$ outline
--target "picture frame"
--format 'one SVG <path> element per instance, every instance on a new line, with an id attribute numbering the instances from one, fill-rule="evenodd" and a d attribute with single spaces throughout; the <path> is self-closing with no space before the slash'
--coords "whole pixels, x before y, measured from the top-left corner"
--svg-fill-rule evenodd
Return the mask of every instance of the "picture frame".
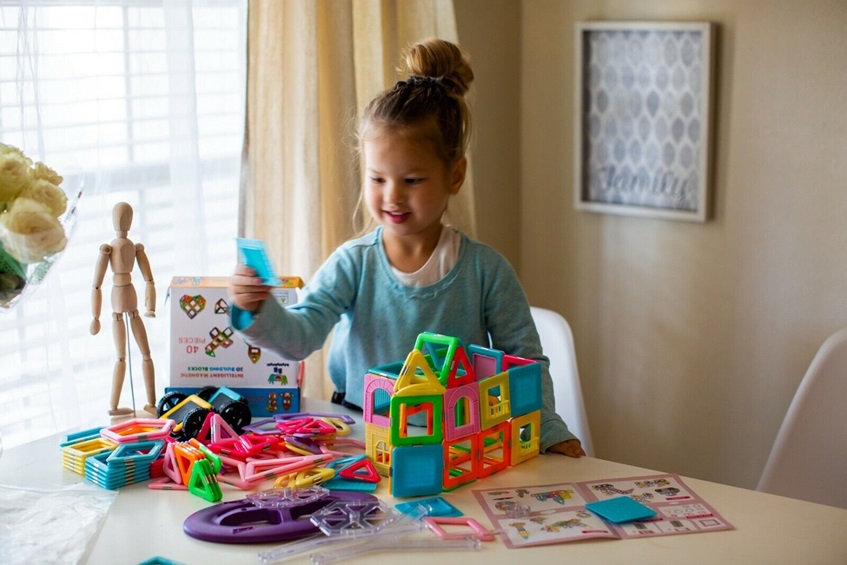
<path id="1" fill-rule="evenodd" d="M 576 23 L 574 196 L 576 210 L 699 222 L 708 221 L 710 206 L 710 164 L 714 44 L 714 25 L 709 22 L 638 22 L 591 21 Z"/>

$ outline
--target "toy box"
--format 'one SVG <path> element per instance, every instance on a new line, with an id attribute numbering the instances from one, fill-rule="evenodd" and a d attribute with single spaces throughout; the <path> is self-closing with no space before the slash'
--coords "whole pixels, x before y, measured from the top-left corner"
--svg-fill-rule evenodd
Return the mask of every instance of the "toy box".
<path id="1" fill-rule="evenodd" d="M 170 371 L 168 391 L 174 390 L 190 394 L 206 386 L 225 386 L 237 391 L 248 399 L 253 416 L 263 416 L 299 410 L 299 388 L 305 363 L 288 359 L 249 344 L 230 327 L 229 306 L 227 293 L 228 277 L 173 277 L 169 289 L 170 311 Z M 273 297 L 282 304 L 289 305 L 297 302 L 297 290 L 303 286 L 300 277 L 283 277 L 280 285 L 273 290 Z"/>

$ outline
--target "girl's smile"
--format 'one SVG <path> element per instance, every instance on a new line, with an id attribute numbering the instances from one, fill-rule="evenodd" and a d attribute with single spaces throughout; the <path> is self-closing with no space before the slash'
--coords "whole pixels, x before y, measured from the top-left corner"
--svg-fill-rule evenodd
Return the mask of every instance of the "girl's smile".
<path id="1" fill-rule="evenodd" d="M 389 221 L 395 224 L 401 224 L 407 220 L 411 215 L 409 212 L 403 213 L 386 211 Z"/>

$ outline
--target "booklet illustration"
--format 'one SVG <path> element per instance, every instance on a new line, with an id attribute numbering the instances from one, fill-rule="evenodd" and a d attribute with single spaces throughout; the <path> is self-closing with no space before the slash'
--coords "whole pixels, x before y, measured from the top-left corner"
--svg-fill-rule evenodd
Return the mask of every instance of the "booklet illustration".
<path id="1" fill-rule="evenodd" d="M 473 490 L 474 494 L 490 519 L 495 530 L 501 531 L 505 546 L 512 548 L 559 543 L 594 538 L 621 539 L 735 529 L 675 474 L 661 474 L 637 477 L 608 479 L 527 487 L 517 487 Z M 622 496 L 639 504 L 621 503 Z"/>

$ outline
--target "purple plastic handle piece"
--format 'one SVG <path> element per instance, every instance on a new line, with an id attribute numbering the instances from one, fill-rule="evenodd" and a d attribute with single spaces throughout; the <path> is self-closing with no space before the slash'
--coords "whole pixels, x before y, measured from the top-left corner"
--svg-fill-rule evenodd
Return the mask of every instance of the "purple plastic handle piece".
<path id="1" fill-rule="evenodd" d="M 370 494 L 352 491 L 332 491 L 327 495 L 315 501 L 298 506 L 279 508 L 262 508 L 245 499 L 217 504 L 194 513 L 185 520 L 182 528 L 186 534 L 200 540 L 221 543 L 241 544 L 279 542 L 298 539 L 319 533 L 320 529 L 305 518 L 331 503 L 341 501 L 361 503 L 379 501 L 376 497 Z"/>
<path id="2" fill-rule="evenodd" d="M 273 417 L 275 420 L 280 421 L 296 418 L 306 417 L 329 418 L 339 419 L 344 423 L 350 425 L 356 423 L 354 418 L 350 415 L 337 413 L 321 413 L 302 412 L 298 413 L 274 414 Z"/>
<path id="3" fill-rule="evenodd" d="M 257 435 L 275 435 L 279 433 L 279 429 L 275 427 L 270 429 L 262 427 L 270 424 L 274 424 L 278 421 L 273 418 L 268 418 L 253 422 L 243 427 L 243 430 L 251 432 Z"/>

